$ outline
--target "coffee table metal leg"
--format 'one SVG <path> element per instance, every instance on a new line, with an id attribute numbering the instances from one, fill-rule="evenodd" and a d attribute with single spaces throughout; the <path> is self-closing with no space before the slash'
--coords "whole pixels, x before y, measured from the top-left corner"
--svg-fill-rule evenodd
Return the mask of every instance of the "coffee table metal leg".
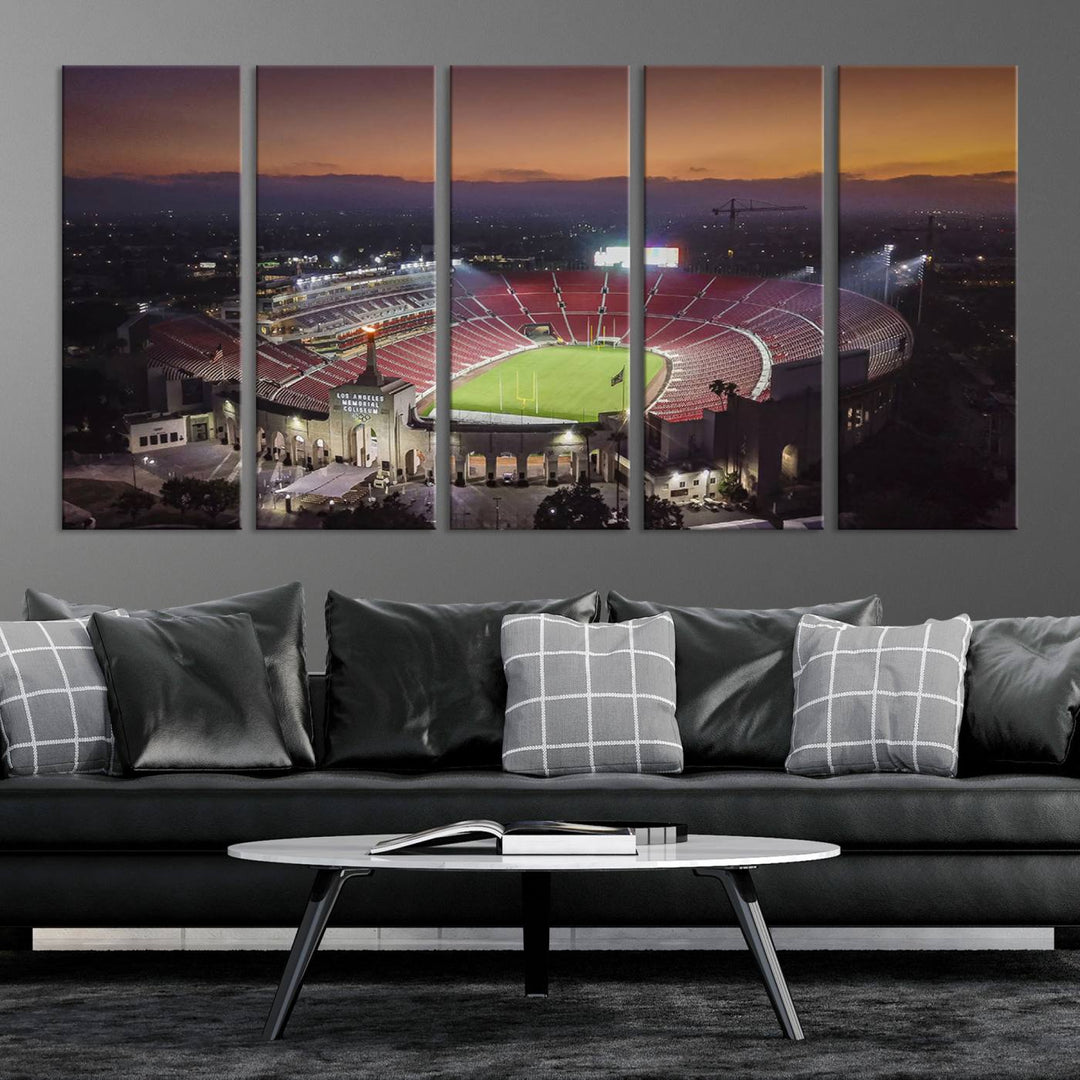
<path id="1" fill-rule="evenodd" d="M 771 1003 L 787 1039 L 802 1040 L 804 1035 L 782 972 L 769 930 L 760 907 L 750 871 L 746 869 L 725 870 L 695 869 L 695 875 L 715 878 L 721 881 L 736 915 L 742 934 L 757 964 Z"/>
<path id="2" fill-rule="evenodd" d="M 523 939 L 525 974 L 525 996 L 548 996 L 548 960 L 550 929 L 550 903 L 551 873 L 538 871 L 527 871 L 522 874 Z"/>
<path id="3" fill-rule="evenodd" d="M 272 1005 L 263 1030 L 263 1041 L 273 1041 L 281 1038 L 300 993 L 309 964 L 321 941 L 333 909 L 345 881 L 354 876 L 368 876 L 372 871 L 351 871 L 321 868 L 317 873 L 303 918 L 297 932 Z"/>

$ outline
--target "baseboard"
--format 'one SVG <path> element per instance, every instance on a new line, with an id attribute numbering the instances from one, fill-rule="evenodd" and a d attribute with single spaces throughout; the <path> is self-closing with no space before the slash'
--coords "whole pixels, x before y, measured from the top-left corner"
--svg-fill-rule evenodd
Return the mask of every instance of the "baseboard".
<path id="1" fill-rule="evenodd" d="M 1051 950 L 1056 946 L 1053 927 L 779 927 L 772 932 L 777 950 Z M 46 928 L 33 930 L 34 951 L 152 950 L 195 951 L 285 950 L 290 946 L 295 932 L 292 928 Z M 321 947 L 336 950 L 390 951 L 521 950 L 522 932 L 514 928 L 330 928 Z M 580 927 L 551 929 L 551 950 L 710 951 L 739 950 L 746 948 L 737 928 Z"/>

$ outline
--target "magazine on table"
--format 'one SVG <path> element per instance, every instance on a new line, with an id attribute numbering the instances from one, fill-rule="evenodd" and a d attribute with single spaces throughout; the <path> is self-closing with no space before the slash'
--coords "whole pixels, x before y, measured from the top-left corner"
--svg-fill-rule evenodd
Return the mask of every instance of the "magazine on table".
<path id="1" fill-rule="evenodd" d="M 504 855 L 554 855 L 571 854 L 594 855 L 634 855 L 639 847 L 685 840 L 687 833 L 686 826 L 654 823 L 607 822 L 521 821 L 506 823 L 473 818 L 381 841 L 370 850 L 375 855 L 422 850 L 428 847 L 494 838 L 497 851 Z"/>

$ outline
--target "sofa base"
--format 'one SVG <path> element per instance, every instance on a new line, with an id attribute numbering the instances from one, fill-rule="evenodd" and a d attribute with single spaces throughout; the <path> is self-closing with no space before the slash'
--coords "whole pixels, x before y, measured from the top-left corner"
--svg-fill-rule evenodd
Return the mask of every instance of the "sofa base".
<path id="1" fill-rule="evenodd" d="M 0 926 L 0 951 L 29 951 L 33 949 L 33 928 L 28 926 Z"/>
<path id="2" fill-rule="evenodd" d="M 1080 927 L 1080 853 L 909 852 L 899 853 L 849 851 L 834 861 L 761 868 L 756 878 L 763 908 L 771 926 L 1013 926 Z M 299 923 L 314 874 L 302 868 L 237 862 L 220 853 L 7 853 L 0 855 L 0 926 L 73 927 L 286 927 Z M 351 882 L 335 911 L 334 925 L 361 927 L 521 927 L 521 894 L 517 875 L 439 874 L 437 882 L 423 872 L 394 870 Z M 565 927 L 728 926 L 734 923 L 727 901 L 691 874 L 622 875 L 616 872 L 557 875 L 552 884 L 552 924 Z"/>
<path id="3" fill-rule="evenodd" d="M 785 927 L 773 927 L 774 944 L 781 951 L 1052 951 L 1055 943 L 1054 927 Z M 286 952 L 293 942 L 296 927 L 254 928 L 139 927 L 135 928 L 43 928 L 32 931 L 34 952 L 74 951 L 236 952 L 247 951 Z M 370 952 L 431 951 L 521 951 L 523 943 L 520 927 L 335 927 L 332 920 L 320 949 L 327 951 Z M 745 944 L 737 927 L 555 927 L 550 928 L 551 951 L 618 951 L 641 952 L 676 951 L 712 952 L 745 951 Z"/>

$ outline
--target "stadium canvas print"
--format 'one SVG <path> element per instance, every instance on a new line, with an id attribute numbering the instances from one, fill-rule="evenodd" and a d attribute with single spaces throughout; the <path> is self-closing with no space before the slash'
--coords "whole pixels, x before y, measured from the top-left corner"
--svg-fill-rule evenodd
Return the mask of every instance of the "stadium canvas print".
<path id="1" fill-rule="evenodd" d="M 644 301 L 645 397 L 645 526 L 651 529 L 820 527 L 822 316 L 821 255 L 822 138 L 822 73 L 819 67 L 647 67 L 645 76 L 646 236 Z"/>
<path id="2" fill-rule="evenodd" d="M 1011 67 L 843 67 L 840 73 L 840 291 L 839 308 L 840 392 L 839 525 L 849 529 L 1009 529 L 1015 527 L 1015 412 L 1016 70 Z"/>
<path id="3" fill-rule="evenodd" d="M 257 72 L 258 154 L 257 408 L 258 524 L 259 528 L 427 529 L 434 528 L 435 438 L 432 414 L 436 381 L 433 231 L 434 161 L 434 75 L 431 67 L 352 66 L 348 67 L 260 67 Z"/>
<path id="4" fill-rule="evenodd" d="M 238 67 L 66 67 L 63 73 L 62 512 L 63 528 L 238 528 L 239 521 L 240 428 L 239 421 L 240 346 L 238 305 L 240 112 Z"/>
<path id="5" fill-rule="evenodd" d="M 628 132 L 627 69 L 611 67 L 457 67 L 452 70 L 452 213 L 451 410 L 452 528 L 591 529 L 626 528 L 627 417 L 629 407 L 627 198 Z"/>

